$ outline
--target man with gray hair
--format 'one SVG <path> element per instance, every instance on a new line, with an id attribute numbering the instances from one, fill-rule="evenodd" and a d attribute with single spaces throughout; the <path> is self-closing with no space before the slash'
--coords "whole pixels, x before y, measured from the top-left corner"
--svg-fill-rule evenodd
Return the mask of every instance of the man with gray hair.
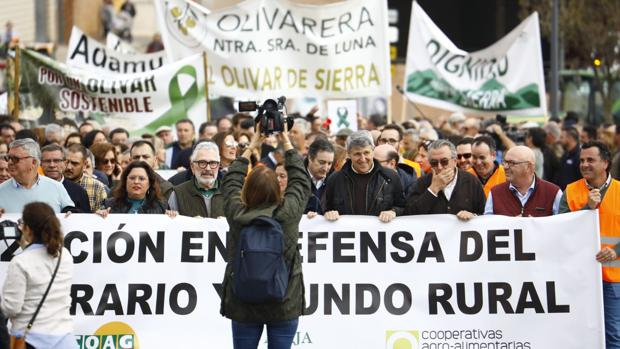
<path id="1" fill-rule="evenodd" d="M 414 189 L 407 200 L 406 214 L 410 215 L 433 214 L 454 214 L 461 220 L 468 220 L 477 215 L 483 214 L 485 205 L 485 195 L 480 181 L 473 175 L 457 168 L 456 151 L 455 146 L 447 140 L 435 140 L 429 147 L 429 162 L 431 166 L 431 173 L 419 179 Z"/>
<path id="2" fill-rule="evenodd" d="M 38 168 L 41 162 L 41 152 L 38 144 L 32 139 L 27 138 L 13 141 L 10 145 L 8 155 L 9 171 L 13 177 L 0 185 L 0 212 L 15 213 L 21 213 L 25 205 L 31 202 L 37 201 L 47 203 L 57 213 L 66 212 L 73 208 L 74 204 L 63 185 L 59 182 L 44 176 L 38 175 Z"/>
<path id="3" fill-rule="evenodd" d="M 340 171 L 333 174 L 329 177 L 326 186 L 325 218 L 331 221 L 337 220 L 341 214 L 346 215 L 377 215 L 382 222 L 389 222 L 398 215 L 402 215 L 404 208 L 404 196 L 400 180 L 396 172 L 383 167 L 374 157 L 374 145 L 372 137 L 368 131 L 359 131 L 351 134 L 347 140 L 347 150 L 349 158 Z"/>
<path id="4" fill-rule="evenodd" d="M 196 145 L 190 157 L 190 163 L 191 169 L 194 175 L 194 178 L 174 187 L 173 191 L 168 201 L 169 209 L 177 211 L 182 215 L 193 217 L 216 218 L 224 215 L 224 199 L 220 191 L 220 182 L 218 177 L 219 173 L 220 159 L 219 148 L 214 142 L 206 141 Z"/>
<path id="5" fill-rule="evenodd" d="M 46 143 L 49 144 L 53 144 L 62 145 L 64 141 L 64 131 L 63 127 L 57 124 L 51 123 L 52 124 L 48 124 L 45 128 L 45 135 Z"/>

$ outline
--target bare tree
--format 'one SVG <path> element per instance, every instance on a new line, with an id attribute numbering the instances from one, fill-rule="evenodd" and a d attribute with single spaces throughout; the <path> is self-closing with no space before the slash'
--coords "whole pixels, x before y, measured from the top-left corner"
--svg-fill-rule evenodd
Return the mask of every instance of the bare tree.
<path id="1" fill-rule="evenodd" d="M 592 67 L 594 74 L 594 89 L 600 92 L 603 102 L 604 122 L 613 123 L 612 108 L 614 102 L 613 85 L 620 80 L 620 0 L 558 0 L 559 4 L 559 23 L 560 35 L 565 51 L 565 62 L 571 68 Z M 523 19 L 533 11 L 539 11 L 542 33 L 545 37 L 550 38 L 551 28 L 552 0 L 519 0 L 521 11 L 520 15 Z"/>

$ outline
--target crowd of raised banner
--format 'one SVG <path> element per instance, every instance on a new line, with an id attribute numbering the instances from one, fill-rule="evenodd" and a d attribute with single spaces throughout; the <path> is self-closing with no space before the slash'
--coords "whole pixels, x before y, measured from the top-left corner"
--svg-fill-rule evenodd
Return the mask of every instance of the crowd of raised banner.
<path id="1" fill-rule="evenodd" d="M 273 171 L 282 197 L 290 182 L 310 184 L 310 192 L 302 212 L 309 220 L 322 215 L 327 221 L 337 221 L 341 215 L 370 215 L 387 224 L 398 216 L 452 214 L 462 221 L 475 220 L 478 215 L 542 217 L 589 209 L 598 211 L 602 246 L 594 257 L 602 266 L 606 348 L 620 348 L 620 139 L 620 125 L 604 124 L 597 126 L 582 123 L 584 118 L 574 112 L 539 123 L 508 124 L 505 117 L 491 118 L 455 112 L 436 118 L 408 117 L 403 122 L 389 123 L 385 114 L 357 115 L 357 125 L 335 130 L 316 106 L 306 115 L 292 113 L 286 116 L 295 120 L 290 129 L 261 136 L 252 115 L 239 112 L 196 125 L 208 103 L 200 98 L 207 73 L 195 73 L 207 65 L 199 55 L 177 67 L 175 62 L 150 77 L 133 71 L 131 93 L 125 96 L 128 81 L 112 93 L 105 91 L 109 81 L 118 82 L 110 73 L 91 72 L 80 84 L 70 87 L 81 76 L 66 67 L 23 50 L 21 79 L 54 86 L 47 92 L 64 111 L 80 112 L 85 121 L 78 123 L 71 118 L 58 118 L 44 126 L 28 128 L 29 122 L 0 114 L 0 214 L 22 214 L 21 228 L 32 240 L 42 231 L 59 233 L 53 249 L 46 243 L 49 255 L 63 254 L 61 224 L 50 223 L 48 218 L 60 213 L 75 214 L 95 213 L 105 218 L 114 213 L 179 215 L 206 218 L 224 217 L 230 196 L 223 186 L 228 173 L 228 183 L 240 178 L 236 160 L 241 157 L 249 175 L 254 169 Z M 360 5 L 358 29 L 339 23 L 340 36 L 365 29 L 369 34 L 364 49 L 380 55 L 349 51 L 341 60 L 359 59 L 353 80 L 353 66 L 334 70 L 333 86 L 328 83 L 332 64 L 323 63 L 309 43 L 306 47 L 308 59 L 299 66 L 299 81 L 289 83 L 300 97 L 312 89 L 326 99 L 375 95 L 391 90 L 384 33 L 374 28 L 380 16 Z M 45 261 L 45 268 L 34 268 L 35 259 L 12 261 L 8 274 L 24 276 L 20 283 L 7 277 L 0 301 L 0 349 L 5 347 L 6 318 L 11 319 L 12 335 L 22 335 L 49 281 L 49 271 L 60 268 L 57 281 L 70 288 L 70 255 L 56 263 L 42 251 L 35 257 Z M 220 57 L 209 51 L 215 74 L 210 91 L 216 95 L 234 95 L 244 88 L 242 83 L 227 81 L 238 73 L 226 64 L 238 56 L 259 54 L 233 50 L 230 40 L 216 40 L 212 48 L 227 52 Z M 522 86 L 536 85 L 536 99 L 511 95 L 514 105 L 486 105 L 487 111 L 545 110 L 542 64 L 540 70 L 528 69 L 533 77 Z M 110 111 L 100 105 L 122 106 L 119 101 L 137 103 L 115 113 L 133 120 L 149 113 L 149 127 L 137 124 L 128 129 L 99 124 L 103 117 L 91 118 L 87 112 Z M 408 70 L 407 93 L 435 99 L 434 91 L 422 93 L 433 84 L 426 80 L 427 66 Z M 70 59 L 88 61 L 88 38 L 76 29 Z M 69 314 L 58 322 L 49 309 L 38 321 L 38 328 L 71 329 Z M 73 337 L 59 338 L 33 335 L 27 347 L 47 347 L 46 343 L 65 341 L 73 346 Z M 540 60 L 540 54 L 516 48 L 509 56 L 524 67 L 530 62 L 513 58 L 519 54 Z M 38 280 L 36 296 L 26 300 L 26 275 Z M 181 94 L 179 78 L 183 73 L 196 79 L 186 95 Z M 279 30 L 297 39 L 297 26 L 288 24 L 285 15 Z M 50 301 L 64 311 L 69 297 L 52 293 Z M 272 63 L 267 59 L 244 60 L 243 76 L 262 62 Z M 536 28 L 532 35 L 522 37 L 539 39 L 537 15 L 522 26 Z M 285 86 L 280 63 L 276 62 L 274 86 Z M 301 83 L 310 66 L 316 73 L 317 84 Z M 48 100 L 35 87 L 22 100 Z M 468 101 L 455 110 L 482 110 L 485 106 Z M 196 26 L 193 18 L 183 18 L 193 25 L 178 28 L 183 32 Z M 43 202 L 53 210 L 41 215 L 47 209 L 30 204 Z M 377 61 L 364 70 L 366 55 Z M 172 49 L 167 59 L 187 53 Z M 110 17 L 114 14 L 111 1 L 105 1 Z M 37 79 L 23 78 L 34 72 L 41 74 Z M 508 53 L 505 67 L 499 63 L 494 69 L 508 69 Z M 380 6 L 385 4 L 368 0 L 366 5 Z M 235 15 L 223 13 L 221 18 L 231 20 Z M 262 39 L 257 23 L 255 41 Z M 255 86 L 255 92 L 269 90 L 264 86 Z M 168 11 L 177 19 L 178 7 Z M 61 106 L 73 100 L 80 106 Z M 22 104 L 22 114 L 33 109 Z M 138 101 L 144 101 L 144 111 L 137 107 Z M 157 38 L 155 50 L 164 48 Z M 269 63 L 263 74 L 271 75 Z M 539 41 L 529 45 L 539 50 Z M 351 13 L 337 15 L 351 19 Z M 94 95 L 84 98 L 87 89 Z M 163 54 L 156 62 L 164 64 Z M 108 101 L 100 96 L 112 94 Z M 218 24 L 231 22 L 211 20 Z M 342 80 L 344 88 L 335 83 Z"/>

